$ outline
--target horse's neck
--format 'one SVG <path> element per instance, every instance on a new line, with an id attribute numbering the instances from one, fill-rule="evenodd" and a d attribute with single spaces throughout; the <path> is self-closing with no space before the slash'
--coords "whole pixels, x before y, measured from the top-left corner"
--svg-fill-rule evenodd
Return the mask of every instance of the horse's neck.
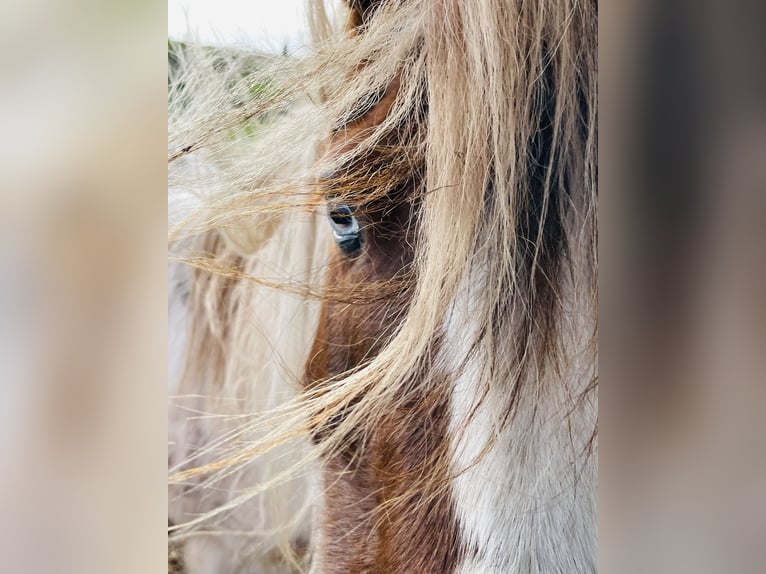
<path id="1" fill-rule="evenodd" d="M 565 369 L 561 373 L 531 374 L 524 379 L 511 416 L 507 416 L 510 381 L 489 380 L 485 368 L 490 361 L 478 351 L 460 371 L 452 389 L 450 413 L 454 471 L 460 473 L 453 483 L 452 491 L 462 543 L 468 551 L 457 571 L 463 573 L 596 572 L 596 460 L 594 432 L 597 414 L 595 394 L 585 392 L 594 379 L 595 361 L 588 349 L 588 340 L 570 341 Z M 446 344 L 453 356 L 467 356 L 468 349 L 454 349 L 470 339 L 473 306 L 470 293 L 464 290 L 456 300 L 445 329 Z M 580 325 L 579 333 L 587 332 L 589 325 Z M 585 312 L 573 316 L 588 317 Z"/>

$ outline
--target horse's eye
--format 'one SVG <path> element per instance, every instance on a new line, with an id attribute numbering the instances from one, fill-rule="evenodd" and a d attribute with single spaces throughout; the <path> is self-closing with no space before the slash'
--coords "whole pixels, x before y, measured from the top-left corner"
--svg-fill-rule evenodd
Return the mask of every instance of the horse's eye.
<path id="1" fill-rule="evenodd" d="M 347 204 L 336 204 L 330 207 L 329 215 L 335 241 L 344 253 L 350 254 L 358 250 L 361 245 L 360 231 L 358 222 L 351 209 Z"/>

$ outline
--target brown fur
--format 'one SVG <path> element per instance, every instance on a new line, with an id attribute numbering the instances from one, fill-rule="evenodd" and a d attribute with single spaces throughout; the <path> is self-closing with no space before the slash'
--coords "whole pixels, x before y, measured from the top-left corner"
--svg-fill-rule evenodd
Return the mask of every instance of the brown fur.
<path id="1" fill-rule="evenodd" d="M 453 571 L 458 559 L 457 526 L 448 491 L 440 486 L 447 471 L 447 435 L 448 395 L 437 396 L 416 390 L 401 404 L 391 405 L 391 411 L 367 440 L 354 442 L 325 462 L 323 485 L 325 489 L 324 513 L 321 528 L 325 543 L 316 558 L 325 574 L 354 572 L 443 573 Z M 351 258 L 334 248 L 328 279 L 329 284 L 351 291 L 368 282 L 386 282 L 408 270 L 412 263 L 415 211 L 411 202 L 414 187 L 422 184 L 421 180 L 409 180 L 387 197 L 364 203 L 357 217 L 365 237 L 361 253 Z M 412 296 L 406 288 L 387 299 L 367 304 L 343 304 L 327 302 L 323 306 L 318 333 L 307 369 L 308 386 L 357 368 L 375 355 L 382 344 L 392 336 Z M 364 134 L 384 120 L 396 98 L 399 78 L 392 82 L 379 101 L 361 117 L 335 130 L 327 145 L 328 153 L 347 153 Z M 372 3 L 351 2 L 351 26 L 361 26 L 372 11 Z M 332 201 L 333 176 L 320 183 L 321 192 Z M 364 159 L 374 166 L 377 159 L 374 151 Z M 434 473 L 442 474 L 442 480 L 434 480 Z"/>

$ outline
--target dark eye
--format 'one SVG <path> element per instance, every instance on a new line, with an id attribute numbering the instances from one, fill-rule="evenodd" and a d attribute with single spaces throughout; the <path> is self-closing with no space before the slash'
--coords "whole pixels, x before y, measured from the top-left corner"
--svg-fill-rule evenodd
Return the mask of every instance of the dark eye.
<path id="1" fill-rule="evenodd" d="M 361 245 L 360 232 L 358 222 L 351 209 L 347 204 L 335 204 L 330 207 L 329 215 L 334 238 L 341 250 L 345 253 L 350 254 L 357 251 Z"/>

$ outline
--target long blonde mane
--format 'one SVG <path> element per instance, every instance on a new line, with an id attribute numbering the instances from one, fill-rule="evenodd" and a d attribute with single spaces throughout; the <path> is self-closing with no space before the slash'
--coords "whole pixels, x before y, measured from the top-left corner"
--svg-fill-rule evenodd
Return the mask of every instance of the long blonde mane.
<path id="1" fill-rule="evenodd" d="M 305 569 L 318 540 L 309 515 L 321 497 L 316 478 L 317 461 L 352 441 L 364 441 L 389 406 L 405 403 L 413 387 L 433 388 L 474 371 L 483 392 L 450 428 L 458 438 L 479 415 L 491 431 L 460 467 L 425 480 L 455 480 L 498 443 L 500 434 L 516 420 L 537 424 L 525 407 L 555 395 L 547 416 L 559 416 L 569 424 L 572 456 L 560 462 L 578 477 L 595 450 L 596 330 L 596 3 L 573 0 L 394 0 L 382 3 L 359 34 L 344 33 L 342 12 L 332 13 L 320 0 L 310 3 L 315 46 L 309 56 L 273 58 L 249 70 L 248 55 L 189 49 L 179 55 L 169 95 L 169 154 L 171 285 L 172 352 L 169 462 L 171 469 L 171 537 L 187 543 L 185 561 L 207 562 L 213 570 L 276 572 Z M 315 181 L 332 173 L 338 197 L 359 202 L 383 197 L 414 172 L 422 174 L 415 260 L 403 284 L 362 286 L 357 292 L 339 292 L 324 282 L 331 239 Z M 323 383 L 321 393 L 302 389 L 302 379 L 324 299 L 363 301 L 403 287 L 413 292 L 404 318 L 377 355 L 352 371 Z M 400 87 L 389 115 L 341 154 L 326 154 L 321 140 L 358 113 L 396 78 Z M 384 151 L 386 160 L 349 172 L 372 150 Z M 341 421 L 314 446 L 308 436 L 342 414 Z M 501 398 L 491 411 L 476 415 L 486 398 Z M 457 338 L 451 357 L 436 348 Z M 471 317 L 456 336 L 456 317 Z"/>

